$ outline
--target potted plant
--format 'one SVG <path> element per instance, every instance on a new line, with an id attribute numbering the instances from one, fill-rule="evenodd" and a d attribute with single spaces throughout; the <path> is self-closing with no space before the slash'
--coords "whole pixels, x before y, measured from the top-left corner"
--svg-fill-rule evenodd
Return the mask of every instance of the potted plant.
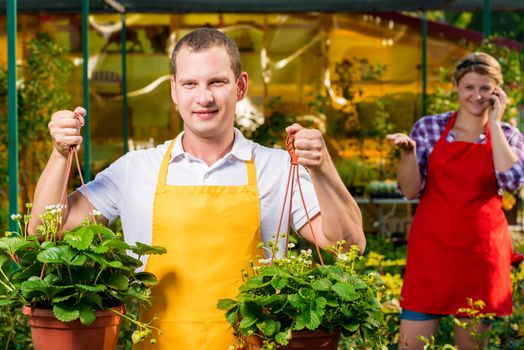
<path id="1" fill-rule="evenodd" d="M 335 255 L 334 263 L 329 265 L 318 265 L 313 262 L 311 250 L 303 250 L 298 253 L 291 251 L 287 257 L 271 259 L 261 259 L 257 265 L 253 263 L 249 271 L 243 271 L 243 283 L 236 299 L 221 299 L 218 303 L 218 308 L 226 311 L 225 316 L 234 331 L 238 341 L 237 348 L 254 350 L 259 349 L 336 349 L 340 335 L 360 337 L 363 348 L 386 349 L 383 341 L 384 323 L 381 305 L 377 297 L 378 290 L 376 286 L 377 278 L 376 274 L 360 274 L 355 269 L 355 263 L 362 259 L 357 246 L 352 246 L 348 252 L 344 252 L 344 241 L 325 249 Z M 272 256 L 276 256 L 276 244 L 272 241 L 269 245 L 272 251 Z M 290 242 L 289 247 L 294 247 Z"/>
<path id="2" fill-rule="evenodd" d="M 27 215 L 13 214 L 12 219 L 18 222 L 20 234 L 8 232 L 0 240 L 0 305 L 20 306 L 29 319 L 35 349 L 116 349 L 120 319 L 124 317 L 138 326 L 132 336 L 134 344 L 147 338 L 156 328 L 138 321 L 133 315 L 125 314 L 125 305 L 131 302 L 146 306 L 151 304 L 150 289 L 158 283 L 155 274 L 136 271 L 142 264 L 140 257 L 151 254 L 163 254 L 166 249 L 142 244 L 130 245 L 124 242 L 121 236 L 108 228 L 96 223 L 96 219 L 87 220 L 80 226 L 68 231 L 59 232 L 61 227 L 62 211 L 60 205 L 48 207 L 41 217 L 42 224 L 38 226 L 36 235 L 27 234 L 31 206 L 27 205 Z M 134 256 L 127 255 L 128 251 L 133 252 Z"/>
<path id="3" fill-rule="evenodd" d="M 402 195 L 399 193 L 397 183 L 395 180 L 387 180 L 383 181 L 373 180 L 368 183 L 366 190 L 371 198 L 402 198 Z"/>
<path id="4" fill-rule="evenodd" d="M 364 160 L 358 157 L 351 157 L 339 160 L 335 164 L 337 171 L 339 175 L 351 194 L 354 196 L 363 196 L 365 191 L 366 182 L 376 179 L 377 175 L 375 169 L 368 163 Z"/>

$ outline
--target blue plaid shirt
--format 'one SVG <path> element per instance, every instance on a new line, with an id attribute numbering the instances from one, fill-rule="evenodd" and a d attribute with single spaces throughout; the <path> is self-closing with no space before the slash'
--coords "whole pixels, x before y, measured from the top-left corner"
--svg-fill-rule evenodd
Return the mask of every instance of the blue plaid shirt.
<path id="1" fill-rule="evenodd" d="M 421 194 L 424 190 L 426 184 L 428 159 L 433 149 L 440 137 L 454 112 L 447 112 L 445 113 L 431 116 L 427 116 L 420 119 L 415 123 L 410 133 L 410 137 L 416 142 L 417 148 L 417 156 L 421 178 Z M 511 148 L 516 154 L 518 158 L 517 162 L 508 170 L 504 172 L 495 171 L 499 195 L 504 190 L 509 191 L 513 191 L 519 188 L 524 181 L 524 152 L 523 147 L 524 143 L 522 134 L 519 130 L 507 123 L 499 122 L 506 138 Z M 446 139 L 449 142 L 453 142 L 457 139 L 454 131 L 450 130 Z M 486 143 L 486 135 L 482 133 L 476 143 Z"/>

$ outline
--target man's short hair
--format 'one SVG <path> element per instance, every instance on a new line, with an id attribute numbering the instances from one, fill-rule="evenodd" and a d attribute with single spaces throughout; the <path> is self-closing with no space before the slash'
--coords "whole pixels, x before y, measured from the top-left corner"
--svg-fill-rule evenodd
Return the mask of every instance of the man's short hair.
<path id="1" fill-rule="evenodd" d="M 214 47 L 224 47 L 230 59 L 232 69 L 237 79 L 240 76 L 241 70 L 240 54 L 237 46 L 232 39 L 222 32 L 213 28 L 201 28 L 193 31 L 182 37 L 182 39 L 178 41 L 171 55 L 171 71 L 174 77 L 176 77 L 176 58 L 181 49 L 188 48 L 193 52 L 201 52 Z"/>

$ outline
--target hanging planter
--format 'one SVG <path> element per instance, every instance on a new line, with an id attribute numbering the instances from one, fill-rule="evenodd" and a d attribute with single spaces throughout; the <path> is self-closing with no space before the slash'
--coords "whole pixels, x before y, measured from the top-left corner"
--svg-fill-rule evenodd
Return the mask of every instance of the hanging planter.
<path id="1" fill-rule="evenodd" d="M 283 346 L 276 348 L 279 350 L 305 349 L 312 350 L 337 350 L 337 349 L 341 334 L 340 328 L 332 333 L 330 333 L 323 329 L 318 329 L 315 331 L 296 331 L 292 332 L 292 338 L 287 346 Z M 259 350 L 263 348 L 263 339 L 257 336 L 253 336 L 245 338 L 245 348 L 248 350 Z"/>
<path id="2" fill-rule="evenodd" d="M 271 258 L 260 260 L 251 264 L 249 271 L 242 271 L 243 283 L 239 288 L 239 294 L 233 299 L 220 299 L 217 307 L 225 312 L 225 316 L 236 336 L 236 346 L 241 349 L 256 350 L 275 350 L 297 349 L 320 350 L 336 350 L 341 335 L 360 337 L 362 348 L 386 349 L 383 338 L 385 332 L 383 315 L 378 297 L 377 281 L 375 274 L 359 273 L 355 265 L 361 258 L 359 249 L 355 244 L 347 250 L 344 241 L 338 242 L 333 246 L 323 248 L 333 254 L 333 264 L 324 264 L 304 200 L 302 200 L 306 217 L 312 233 L 320 264 L 314 263 L 312 249 L 302 250 L 298 253 L 287 249 L 295 246 L 288 241 L 289 229 L 280 231 L 284 210 L 282 211 L 275 239 L 268 242 Z M 291 197 L 295 179 L 301 196 L 303 197 L 298 172 L 298 163 L 293 147 L 293 137 L 289 136 L 287 144 L 291 157 L 291 163 L 287 194 Z M 277 254 L 280 238 L 286 239 L 285 250 L 280 259 Z M 333 334 L 325 330 L 336 330 Z M 286 207 L 285 199 L 282 208 Z"/>
<path id="3" fill-rule="evenodd" d="M 112 350 L 116 349 L 118 338 L 121 316 L 111 311 L 99 311 L 95 312 L 96 320 L 89 326 L 83 324 L 78 320 L 71 322 L 63 322 L 56 319 L 52 311 L 47 309 L 41 309 L 24 306 L 22 310 L 28 318 L 35 350 Z M 123 308 L 119 311 L 122 312 Z"/>
<path id="4" fill-rule="evenodd" d="M 135 344 L 161 331 L 149 324 L 138 321 L 133 315 L 123 313 L 125 303 L 132 303 L 147 307 L 151 305 L 151 289 L 159 282 L 153 273 L 136 271 L 142 264 L 140 256 L 165 253 L 165 249 L 136 242 L 134 246 L 127 244 L 119 234 L 96 222 L 96 216 L 92 209 L 89 220 L 70 230 L 62 230 L 63 210 L 66 203 L 67 187 L 66 182 L 60 205 L 48 206 L 41 216 L 42 224 L 36 228 L 37 235 L 28 234 L 31 205 L 27 205 L 27 213 L 13 215 L 12 219 L 19 224 L 19 234 L 13 235 L 9 232 L 0 239 L 0 284 L 5 292 L 0 295 L 0 304 L 21 307 L 29 319 L 35 348 L 39 350 L 114 350 L 117 344 L 120 319 L 124 317 L 137 326 L 131 338 Z M 74 155 L 78 166 L 77 150 L 72 147 L 68 158 L 69 170 Z M 128 255 L 129 250 L 136 256 Z"/>

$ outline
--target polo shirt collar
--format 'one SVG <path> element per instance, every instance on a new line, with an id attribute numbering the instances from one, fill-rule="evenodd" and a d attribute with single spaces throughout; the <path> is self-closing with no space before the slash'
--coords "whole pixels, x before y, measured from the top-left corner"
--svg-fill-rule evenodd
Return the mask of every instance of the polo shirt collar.
<path id="1" fill-rule="evenodd" d="M 250 143 L 237 128 L 234 128 L 234 142 L 231 151 L 223 157 L 231 155 L 242 161 L 247 161 L 252 159 L 252 154 L 251 150 Z M 183 131 L 176 137 L 171 153 L 171 161 L 175 160 L 175 159 L 188 153 L 184 151 L 182 144 L 182 137 L 185 132 Z"/>

